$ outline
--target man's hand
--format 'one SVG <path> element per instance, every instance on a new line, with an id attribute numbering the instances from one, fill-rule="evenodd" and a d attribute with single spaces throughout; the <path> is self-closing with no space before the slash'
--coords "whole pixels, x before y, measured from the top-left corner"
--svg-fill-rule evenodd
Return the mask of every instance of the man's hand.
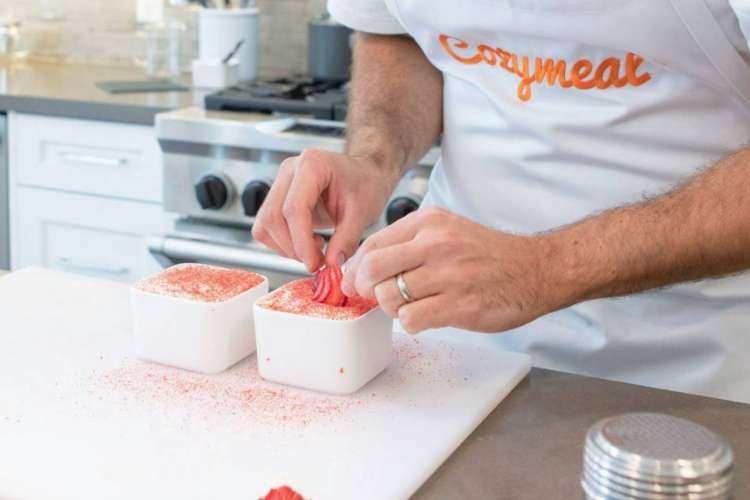
<path id="1" fill-rule="evenodd" d="M 380 215 L 390 195 L 406 168 L 417 163 L 434 143 L 442 128 L 442 75 L 426 58 L 417 44 L 407 36 L 366 35 L 358 32 L 355 45 L 352 84 L 349 99 L 347 130 L 346 155 L 310 150 L 284 162 L 254 224 L 252 236 L 279 254 L 302 261 L 310 272 L 320 269 L 323 259 L 323 239 L 314 233 L 314 229 L 335 226 L 335 232 L 326 251 L 325 262 L 330 265 L 339 265 L 353 254 L 359 243 L 364 229 Z"/>
<path id="2" fill-rule="evenodd" d="M 542 237 L 517 236 L 493 230 L 441 209 L 427 208 L 413 213 L 369 238 L 347 264 L 344 279 L 344 292 L 350 294 L 354 292 L 368 298 L 376 298 L 386 313 L 400 320 L 407 332 L 414 333 L 427 329 L 450 326 L 476 331 L 496 332 L 520 326 L 559 306 L 546 281 L 545 269 L 550 250 Z M 394 277 L 404 272 L 404 280 L 415 301 L 407 304 L 397 288 Z"/>
<path id="3" fill-rule="evenodd" d="M 290 158 L 283 162 L 272 188 L 261 208 L 253 227 L 253 237 L 281 255 L 301 260 L 310 272 L 320 269 L 323 262 L 323 239 L 313 230 L 335 226 L 335 232 L 326 251 L 325 262 L 330 265 L 340 265 L 353 254 L 359 243 L 364 229 L 378 218 L 399 178 L 400 168 L 379 165 L 375 160 L 315 150 L 307 150 L 299 156 Z"/>

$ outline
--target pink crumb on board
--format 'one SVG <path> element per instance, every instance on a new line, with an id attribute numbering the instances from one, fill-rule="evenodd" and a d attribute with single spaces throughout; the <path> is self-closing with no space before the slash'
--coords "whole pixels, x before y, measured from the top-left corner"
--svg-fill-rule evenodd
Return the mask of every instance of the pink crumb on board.
<path id="1" fill-rule="evenodd" d="M 176 411 L 185 420 L 174 422 L 178 425 L 188 425 L 198 419 L 210 428 L 215 425 L 225 427 L 231 419 L 239 425 L 260 424 L 266 429 L 300 430 L 312 425 L 329 425 L 339 421 L 356 422 L 356 411 L 367 410 L 369 404 L 379 400 L 388 400 L 398 387 L 417 379 L 430 385 L 448 381 L 451 385 L 469 383 L 464 376 L 456 377 L 453 369 L 459 365 L 462 357 L 448 344 L 438 344 L 428 349 L 417 339 L 401 338 L 394 342 L 395 360 L 376 382 L 349 396 L 334 396 L 271 383 L 260 378 L 254 357 L 244 361 L 227 371 L 216 375 L 205 375 L 151 363 L 132 360 L 118 368 L 94 373 L 88 377 L 91 396 L 113 402 L 117 412 L 140 415 Z M 340 367 L 339 371 L 343 376 L 346 367 Z"/>
<path id="2" fill-rule="evenodd" d="M 259 300 L 256 304 L 261 307 L 271 310 L 332 320 L 353 320 L 365 314 L 377 306 L 377 302 L 360 297 L 350 297 L 345 306 L 334 306 L 313 301 L 312 279 L 299 279 L 283 286 Z"/>
<path id="3" fill-rule="evenodd" d="M 177 264 L 153 276 L 143 279 L 135 285 L 136 289 L 146 292 L 204 302 L 214 303 L 228 300 L 261 284 L 266 279 L 258 274 L 243 270 L 224 268 L 202 264 Z"/>
<path id="4" fill-rule="evenodd" d="M 236 416 L 246 420 L 280 427 L 291 426 L 298 427 L 341 417 L 348 411 L 362 404 L 362 400 L 316 393 L 266 382 L 258 376 L 254 359 L 219 375 L 205 375 L 145 362 L 138 362 L 100 374 L 95 382 L 99 387 L 123 396 L 129 401 L 136 400 L 142 406 L 152 409 L 170 407 L 190 408 L 193 415 L 204 412 L 212 417 L 223 418 L 229 416 Z M 129 404 L 131 411 L 136 408 Z"/>

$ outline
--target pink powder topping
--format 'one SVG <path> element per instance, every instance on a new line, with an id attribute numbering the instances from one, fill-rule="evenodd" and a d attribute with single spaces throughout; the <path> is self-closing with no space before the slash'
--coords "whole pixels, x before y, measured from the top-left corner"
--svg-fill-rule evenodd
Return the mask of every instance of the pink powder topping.
<path id="1" fill-rule="evenodd" d="M 350 297 L 345 306 L 333 306 L 313 301 L 312 279 L 302 279 L 291 282 L 276 290 L 257 302 L 258 306 L 268 309 L 287 313 L 303 315 L 326 319 L 339 320 L 353 320 L 365 314 L 377 306 L 377 302 L 360 297 Z"/>
<path id="2" fill-rule="evenodd" d="M 158 274 L 140 281 L 134 286 L 139 290 L 160 295 L 164 295 L 197 301 L 213 303 L 228 300 L 261 284 L 264 280 L 263 276 L 247 271 L 200 264 L 178 264 L 163 271 Z"/>
<path id="3" fill-rule="evenodd" d="M 243 426 L 249 421 L 272 428 L 297 428 L 345 419 L 350 412 L 364 406 L 366 398 L 331 396 L 295 388 L 276 385 L 259 378 L 256 366 L 256 359 L 242 363 L 221 374 L 210 376 L 148 363 L 134 362 L 94 376 L 92 380 L 102 396 L 109 394 L 123 412 L 148 413 L 178 408 L 184 411 L 182 424 L 194 419 L 203 419 L 208 425 L 230 426 L 229 417 L 240 418 Z"/>
<path id="4" fill-rule="evenodd" d="M 299 433 L 302 438 L 307 426 L 358 425 L 364 412 L 370 411 L 374 405 L 402 397 L 407 387 L 417 383 L 425 385 L 426 389 L 445 386 L 458 387 L 476 383 L 466 359 L 451 345 L 440 341 L 428 343 L 398 335 L 394 339 L 394 362 L 386 371 L 364 389 L 348 396 L 334 396 L 275 384 L 261 379 L 256 363 L 264 361 L 253 356 L 218 375 L 205 375 L 154 364 L 125 359 L 118 367 L 108 366 L 102 370 L 82 372 L 83 379 L 73 380 L 81 399 L 76 402 L 77 411 L 90 415 L 148 416 L 156 422 L 165 419 L 166 424 L 183 429 L 204 429 L 208 431 L 231 428 L 241 435 L 251 429 L 261 429 L 265 432 Z M 345 370 L 340 376 L 348 375 L 350 367 L 340 367 Z M 398 404 L 412 404 L 409 399 Z"/>

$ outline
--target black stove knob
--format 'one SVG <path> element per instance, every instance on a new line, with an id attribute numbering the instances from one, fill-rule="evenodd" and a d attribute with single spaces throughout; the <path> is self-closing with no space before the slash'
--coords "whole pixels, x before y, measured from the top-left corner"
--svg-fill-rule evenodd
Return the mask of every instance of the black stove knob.
<path id="1" fill-rule="evenodd" d="M 255 180 L 248 183 L 243 190 L 241 197 L 241 201 L 245 214 L 249 217 L 255 217 L 258 213 L 264 201 L 270 190 L 271 185 L 267 182 L 259 180 Z"/>
<path id="2" fill-rule="evenodd" d="M 414 198 L 407 196 L 400 196 L 392 200 L 387 207 L 386 212 L 386 221 L 388 225 L 392 224 L 398 220 L 415 211 L 419 208 L 419 202 Z"/>
<path id="3" fill-rule="evenodd" d="M 229 198 L 229 188 L 224 179 L 216 175 L 206 175 L 199 180 L 195 187 L 195 191 L 196 197 L 200 205 L 204 209 L 219 210 L 225 206 Z"/>

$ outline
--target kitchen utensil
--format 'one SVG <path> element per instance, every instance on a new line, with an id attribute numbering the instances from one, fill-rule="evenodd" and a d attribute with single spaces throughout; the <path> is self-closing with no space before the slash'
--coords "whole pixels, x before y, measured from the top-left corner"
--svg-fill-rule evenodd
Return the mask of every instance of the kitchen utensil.
<path id="1" fill-rule="evenodd" d="M 321 318 L 275 310 L 269 307 L 266 298 L 261 298 L 254 307 L 258 353 L 258 366 L 260 375 L 267 380 L 330 393 L 345 394 L 355 392 L 385 369 L 392 360 L 392 321 L 377 307 L 356 318 L 339 319 L 333 318 Z M 277 297 L 284 292 L 283 287 L 269 295 Z M 296 283 L 307 283 L 306 279 Z"/>
<path id="2" fill-rule="evenodd" d="M 69 500 L 155 498 L 219 498 L 227 500 L 259 498 L 273 486 L 288 484 L 308 498 L 375 500 L 409 498 L 529 371 L 529 356 L 479 346 L 473 336 L 436 333 L 414 339 L 400 333 L 394 336 L 396 356 L 391 366 L 359 393 L 345 397 L 327 396 L 264 382 L 256 375 L 254 357 L 217 376 L 204 376 L 134 360 L 128 286 L 121 284 L 29 267 L 0 279 L 0 308 L 2 348 L 0 352 L 2 408 L 0 419 L 0 498 Z"/>
<path id="3" fill-rule="evenodd" d="M 327 13 L 319 17 L 310 20 L 308 24 L 308 74 L 312 79 L 322 81 L 345 81 L 349 79 L 352 56 L 351 49 L 351 29 L 337 22 Z"/>
<path id="4" fill-rule="evenodd" d="M 191 290 L 199 286 L 202 291 L 210 286 L 207 282 L 195 284 L 202 274 L 220 275 L 213 279 L 231 284 L 234 271 L 228 269 L 196 264 L 181 264 L 160 272 L 157 276 L 142 281 L 131 288 L 136 354 L 142 359 L 205 373 L 218 373 L 255 352 L 256 347 L 253 314 L 253 303 L 268 292 L 268 281 L 265 277 L 253 287 L 241 293 L 215 301 L 211 301 L 170 295 L 175 285 L 162 286 L 154 289 L 153 282 L 175 274 L 184 281 L 186 276 L 192 281 L 182 287 Z M 242 277 L 243 281 L 260 275 Z"/>
<path id="5" fill-rule="evenodd" d="M 687 420 L 667 415 L 650 413 L 631 413 L 605 419 L 595 424 L 586 436 L 582 485 L 588 500 L 619 500 L 623 499 L 642 500 L 727 500 L 731 498 L 733 474 L 733 454 L 731 448 L 718 436 L 704 427 Z"/>
<path id="6" fill-rule="evenodd" d="M 221 61 L 225 65 L 229 60 L 233 58 L 245 41 L 244 39 L 240 39 L 234 47 Z"/>
<path id="7" fill-rule="evenodd" d="M 239 74 L 240 80 L 253 80 L 257 77 L 258 65 L 258 57 L 257 53 L 258 41 L 258 8 L 248 8 L 246 9 L 201 9 L 199 16 L 200 61 L 222 60 L 241 40 L 245 41 L 238 50 L 235 56 L 240 61 Z"/>

